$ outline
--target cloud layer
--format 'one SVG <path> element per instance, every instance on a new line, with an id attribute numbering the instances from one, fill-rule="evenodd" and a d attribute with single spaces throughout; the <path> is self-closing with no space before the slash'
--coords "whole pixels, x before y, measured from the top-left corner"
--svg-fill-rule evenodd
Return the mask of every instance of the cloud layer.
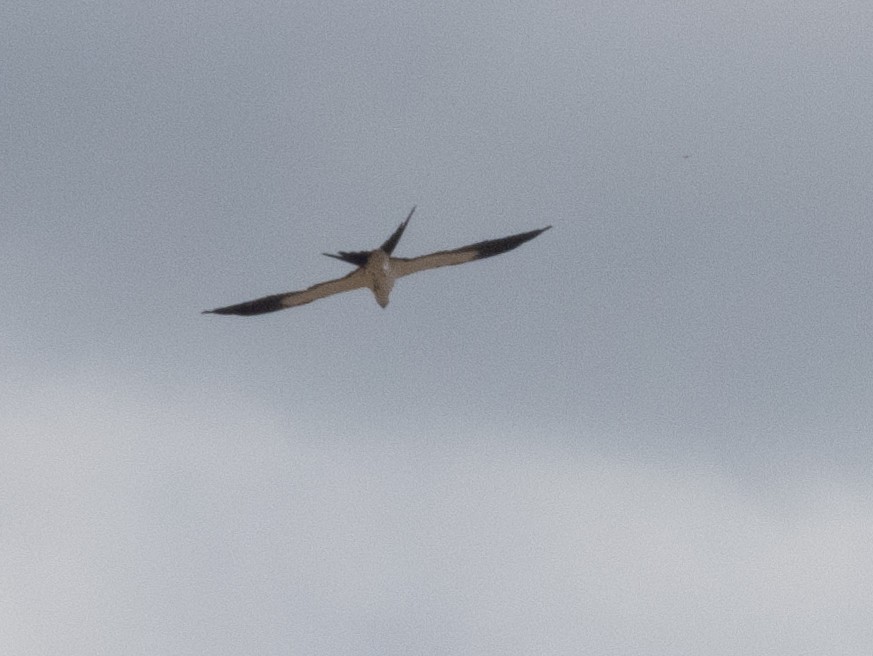
<path id="1" fill-rule="evenodd" d="M 506 654 L 602 652 L 668 654 L 798 653 L 805 652 L 860 654 L 871 648 L 873 508 L 867 483 L 801 468 L 785 480 L 768 480 L 756 489 L 723 473 L 679 462 L 672 466 L 623 460 L 532 433 L 392 436 L 338 435 L 309 429 L 289 413 L 268 409 L 251 399 L 223 397 L 221 392 L 174 395 L 126 382 L 106 371 L 27 390 L 13 412 L 3 465 L 3 559 L 7 564 L 2 605 L 5 652 L 19 654 L 62 650 L 66 653 L 370 653 L 449 652 Z"/>

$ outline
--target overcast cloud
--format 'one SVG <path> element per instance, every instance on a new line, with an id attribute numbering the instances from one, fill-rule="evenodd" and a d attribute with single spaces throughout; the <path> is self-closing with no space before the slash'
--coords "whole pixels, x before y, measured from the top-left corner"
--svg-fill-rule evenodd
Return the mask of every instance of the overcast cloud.
<path id="1" fill-rule="evenodd" d="M 0 651 L 15 656 L 37 654 L 868 654 L 873 652 L 873 471 L 872 223 L 873 108 L 873 7 L 867 2 L 644 2 L 627 3 L 244 3 L 231 8 L 193 2 L 153 7 L 134 2 L 10 3 L 0 9 L 0 144 L 0 371 Z M 259 318 L 202 316 L 199 310 L 308 286 L 348 270 L 319 253 L 372 248 L 384 241 L 415 203 L 419 207 L 395 253 L 410 256 L 551 225 L 555 228 L 507 255 L 399 280 L 385 311 L 363 290 Z"/>

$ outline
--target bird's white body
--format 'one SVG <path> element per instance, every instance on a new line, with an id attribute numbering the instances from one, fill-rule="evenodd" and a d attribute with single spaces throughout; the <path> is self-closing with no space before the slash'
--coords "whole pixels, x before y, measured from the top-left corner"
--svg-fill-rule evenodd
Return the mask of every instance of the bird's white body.
<path id="1" fill-rule="evenodd" d="M 391 257 L 381 250 L 376 250 L 370 256 L 364 268 L 367 279 L 367 287 L 372 290 L 379 305 L 384 308 L 388 305 L 390 292 L 393 288 L 395 281 L 394 267 L 392 265 Z"/>

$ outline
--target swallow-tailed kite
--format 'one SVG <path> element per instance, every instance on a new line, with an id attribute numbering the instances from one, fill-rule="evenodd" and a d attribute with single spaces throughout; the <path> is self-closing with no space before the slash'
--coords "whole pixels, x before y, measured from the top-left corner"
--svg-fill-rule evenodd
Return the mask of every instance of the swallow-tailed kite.
<path id="1" fill-rule="evenodd" d="M 208 310 L 203 313 L 239 315 L 247 316 L 271 312 L 301 305 L 335 294 L 359 288 L 368 288 L 372 290 L 379 305 L 384 308 L 388 305 L 390 293 L 397 278 L 421 271 L 444 266 L 460 264 L 497 255 L 511 250 L 536 237 L 551 226 L 498 239 L 484 241 L 452 250 L 441 251 L 414 258 L 391 257 L 414 211 L 414 206 L 406 219 L 380 247 L 371 251 L 341 251 L 337 254 L 323 254 L 355 265 L 356 269 L 343 277 L 316 284 L 304 290 L 272 295 L 234 305 Z"/>

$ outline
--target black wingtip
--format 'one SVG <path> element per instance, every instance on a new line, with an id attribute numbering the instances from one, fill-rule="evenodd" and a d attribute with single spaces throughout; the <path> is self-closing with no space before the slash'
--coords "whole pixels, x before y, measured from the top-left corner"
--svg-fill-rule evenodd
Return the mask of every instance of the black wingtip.
<path id="1" fill-rule="evenodd" d="M 284 294 L 276 294 L 249 301 L 229 306 L 203 311 L 202 314 L 209 314 L 230 315 L 249 316 L 273 312 L 286 308 L 282 301 L 288 295 Z"/>
<path id="2" fill-rule="evenodd" d="M 476 259 L 481 259 L 501 254 L 510 251 L 527 242 L 533 239 L 552 227 L 550 225 L 543 228 L 513 235 L 503 238 L 492 240 L 488 240 L 471 245 L 468 249 L 476 251 Z"/>

